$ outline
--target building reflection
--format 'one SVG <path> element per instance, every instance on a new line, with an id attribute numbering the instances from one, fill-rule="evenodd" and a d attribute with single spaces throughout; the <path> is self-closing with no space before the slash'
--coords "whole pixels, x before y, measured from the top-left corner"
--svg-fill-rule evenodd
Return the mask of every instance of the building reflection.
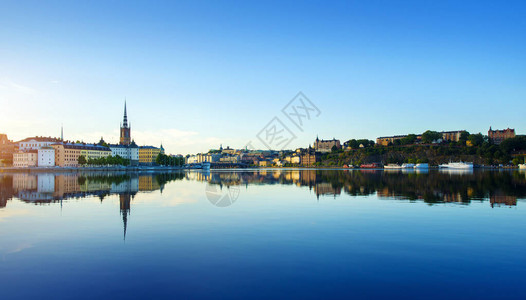
<path id="1" fill-rule="evenodd" d="M 121 194 L 119 195 L 120 205 L 120 213 L 123 219 L 123 237 L 124 241 L 126 239 L 127 221 L 128 215 L 130 214 L 131 204 L 131 198 L 132 198 L 131 194 L 125 193 L 126 194 Z"/>
<path id="2" fill-rule="evenodd" d="M 489 201 L 491 207 L 500 206 L 516 206 L 518 200 L 526 198 L 526 173 L 517 171 L 499 172 L 481 172 L 459 173 L 432 171 L 420 173 L 387 172 L 376 170 L 322 170 L 306 169 L 284 170 L 260 169 L 237 171 L 193 171 L 173 173 L 147 174 L 136 173 L 86 174 L 65 173 L 61 174 L 43 173 L 39 174 L 21 173 L 0 176 L 0 207 L 5 207 L 10 199 L 15 197 L 27 203 L 42 204 L 51 203 L 73 198 L 82 198 L 92 196 L 98 197 L 102 202 L 108 195 L 119 194 L 122 214 L 125 227 L 130 213 L 131 202 L 137 193 L 162 192 L 167 182 L 181 179 L 206 182 L 213 185 L 218 185 L 220 189 L 233 187 L 259 185 L 293 185 L 311 190 L 317 199 L 338 197 L 342 194 L 354 196 L 375 196 L 379 199 L 391 200 L 396 199 L 425 202 L 429 204 L 444 203 L 468 204 L 474 201 Z"/>
<path id="3" fill-rule="evenodd" d="M 526 181 L 523 173 L 515 171 L 507 172 L 447 172 L 437 171 L 415 172 L 385 172 L 381 170 L 314 170 L 310 169 L 292 170 L 266 170 L 259 170 L 236 172 L 195 172 L 187 173 L 185 177 L 189 180 L 205 181 L 211 184 L 216 184 L 220 186 L 245 185 L 279 184 L 284 185 L 292 184 L 301 187 L 307 187 L 314 192 L 317 198 L 324 197 L 336 197 L 344 193 L 354 196 L 362 196 L 375 195 L 380 199 L 396 199 L 416 201 L 423 201 L 430 204 L 445 203 L 469 204 L 473 201 L 483 201 L 489 199 L 492 207 L 497 204 L 502 205 L 513 206 L 517 204 L 517 198 L 526 198 Z"/>
<path id="4" fill-rule="evenodd" d="M 8 201 L 16 197 L 23 202 L 41 205 L 60 202 L 69 199 L 78 199 L 92 196 L 99 198 L 101 202 L 109 195 L 118 195 L 120 203 L 120 213 L 123 219 L 124 239 L 126 236 L 127 224 L 130 213 L 131 203 L 137 193 L 145 193 L 163 190 L 164 186 L 170 181 L 184 178 L 183 173 L 155 174 L 127 173 L 65 173 L 61 174 L 49 173 L 14 173 L 16 174 L 0 175 L 0 208 L 6 207 Z"/>

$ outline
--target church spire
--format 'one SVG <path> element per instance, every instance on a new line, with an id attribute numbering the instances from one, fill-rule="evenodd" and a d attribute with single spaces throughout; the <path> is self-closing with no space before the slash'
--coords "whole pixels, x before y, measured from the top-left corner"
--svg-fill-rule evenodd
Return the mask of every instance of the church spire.
<path id="1" fill-rule="evenodd" d="M 126 104 L 126 100 L 125 98 L 124 112 L 123 123 L 123 127 L 126 128 L 128 127 L 127 113 Z"/>

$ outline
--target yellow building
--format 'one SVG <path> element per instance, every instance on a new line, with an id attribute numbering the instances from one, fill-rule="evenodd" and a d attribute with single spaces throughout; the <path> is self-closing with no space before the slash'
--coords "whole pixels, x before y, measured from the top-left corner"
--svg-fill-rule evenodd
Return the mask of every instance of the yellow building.
<path id="1" fill-rule="evenodd" d="M 139 164 L 146 165 L 151 165 L 155 164 L 158 155 L 162 153 L 163 155 L 164 153 L 164 149 L 161 144 L 161 147 L 159 148 L 151 146 L 143 146 L 139 147 Z"/>
<path id="2" fill-rule="evenodd" d="M 101 145 L 59 143 L 51 145 L 55 150 L 55 165 L 61 167 L 78 167 L 78 160 L 80 156 L 84 156 L 86 160 L 107 157 L 111 155 L 111 151 L 108 147 L 100 146 Z"/>
<path id="3" fill-rule="evenodd" d="M 107 147 L 97 145 L 85 144 L 87 145 L 82 144 L 82 149 L 81 147 L 80 155 L 84 156 L 86 160 L 87 161 L 91 159 L 96 159 L 105 158 L 111 155 L 111 150 Z"/>

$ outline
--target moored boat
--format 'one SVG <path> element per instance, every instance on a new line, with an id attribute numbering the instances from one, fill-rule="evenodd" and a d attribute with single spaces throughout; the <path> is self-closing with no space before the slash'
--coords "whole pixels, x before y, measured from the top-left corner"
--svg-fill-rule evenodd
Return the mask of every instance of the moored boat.
<path id="1" fill-rule="evenodd" d="M 448 163 L 439 165 L 439 168 L 456 169 L 464 170 L 468 170 L 473 169 L 473 163 L 459 162 L 450 162 Z"/>
<path id="2" fill-rule="evenodd" d="M 405 163 L 400 167 L 405 168 L 414 168 L 415 164 L 409 163 Z"/>
<path id="3" fill-rule="evenodd" d="M 519 169 L 526 169 L 526 163 L 524 164 L 520 164 L 518 165 Z"/>
<path id="4" fill-rule="evenodd" d="M 403 167 L 398 164 L 388 164 L 384 166 L 384 169 L 400 169 Z"/>
<path id="5" fill-rule="evenodd" d="M 417 169 L 427 169 L 429 168 L 429 164 L 427 163 L 419 163 L 415 165 L 414 168 Z"/>
<path id="6" fill-rule="evenodd" d="M 369 164 L 364 164 L 360 165 L 360 168 L 380 168 L 382 167 L 381 164 L 377 163 L 367 163 Z"/>

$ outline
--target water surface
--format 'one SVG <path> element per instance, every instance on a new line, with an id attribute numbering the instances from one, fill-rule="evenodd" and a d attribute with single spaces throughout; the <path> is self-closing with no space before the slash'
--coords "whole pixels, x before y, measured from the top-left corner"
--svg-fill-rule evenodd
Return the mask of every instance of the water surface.
<path id="1" fill-rule="evenodd" d="M 517 171 L 495 172 L 405 172 L 322 170 L 250 170 L 238 171 L 187 172 L 162 174 L 145 173 L 9 174 L 0 175 L 0 280 L 3 284 L 2 299 L 38 298 L 69 299 L 160 297 L 181 298 L 359 298 L 523 298 L 526 293 L 526 209 L 526 173 Z"/>

